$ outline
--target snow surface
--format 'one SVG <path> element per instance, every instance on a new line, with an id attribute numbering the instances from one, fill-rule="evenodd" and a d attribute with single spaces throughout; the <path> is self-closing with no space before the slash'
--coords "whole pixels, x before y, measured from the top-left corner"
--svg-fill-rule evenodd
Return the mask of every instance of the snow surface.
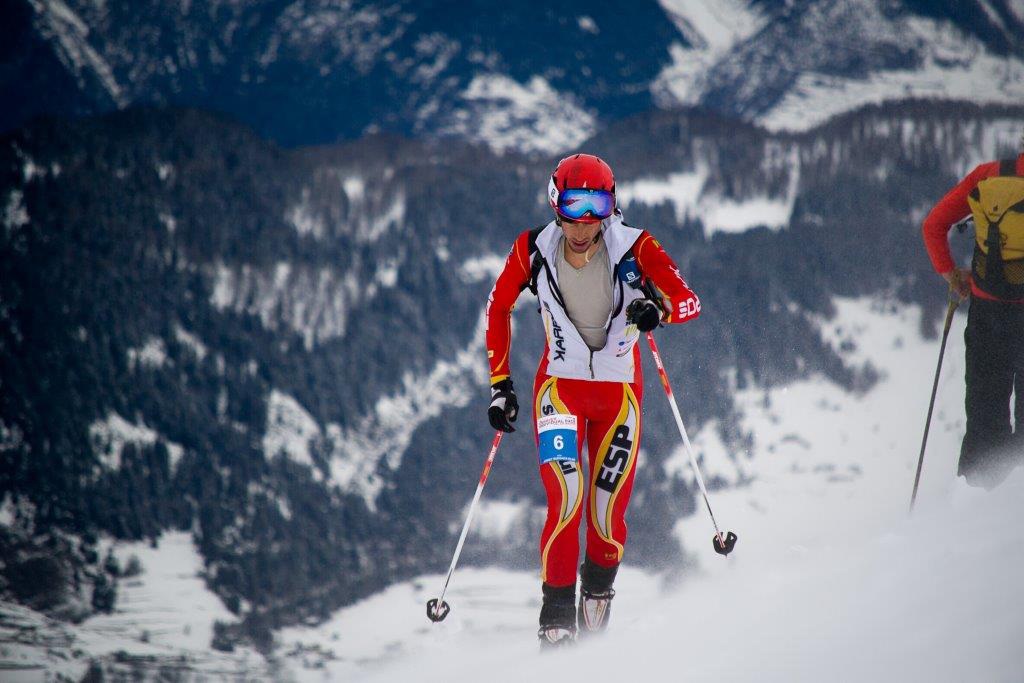
<path id="1" fill-rule="evenodd" d="M 300 235 L 308 235 L 316 239 L 322 239 L 326 233 L 326 226 L 324 220 L 314 212 L 310 204 L 310 189 L 304 189 L 302 193 L 302 201 L 286 211 L 285 218 Z"/>
<path id="2" fill-rule="evenodd" d="M 275 389 L 270 392 L 267 403 L 267 430 L 262 441 L 262 445 L 265 457 L 269 460 L 282 454 L 297 464 L 313 467 L 314 463 L 310 451 L 310 442 L 320 437 L 321 431 L 317 422 L 296 399 Z"/>
<path id="3" fill-rule="evenodd" d="M 180 444 L 169 441 L 165 443 L 168 453 L 168 460 L 170 472 L 173 474 L 177 468 L 177 466 L 184 454 L 184 447 Z"/>
<path id="4" fill-rule="evenodd" d="M 692 43 L 716 55 L 722 54 L 738 43 L 748 38 L 764 26 L 766 19 L 746 3 L 739 0 L 716 0 L 712 3 L 705 0 L 659 0 L 659 4 L 669 15 L 682 34 Z"/>
<path id="5" fill-rule="evenodd" d="M 1020 21 L 1024 22 L 1024 0 L 1010 0 L 1006 3 L 1008 7 Z"/>
<path id="6" fill-rule="evenodd" d="M 215 620 L 231 623 L 238 621 L 201 580 L 202 560 L 188 532 L 162 534 L 155 549 L 148 542 L 113 544 L 113 551 L 123 568 L 133 556 L 139 559 L 144 572 L 136 577 L 120 579 L 115 613 L 92 617 L 78 626 L 54 620 L 13 603 L 0 602 L 0 681 L 82 680 L 92 658 L 126 659 L 133 678 L 143 675 L 158 681 L 169 672 L 198 676 L 200 680 L 249 680 L 265 678 L 267 663 L 256 651 L 240 647 L 230 654 L 209 649 Z"/>
<path id="7" fill-rule="evenodd" d="M 490 254 L 471 258 L 465 260 L 460 267 L 459 274 L 464 283 L 469 284 L 495 279 L 501 273 L 507 257 L 497 254 Z"/>
<path id="8" fill-rule="evenodd" d="M 862 367 L 869 362 L 883 377 L 872 389 L 861 394 L 843 392 L 818 376 L 773 389 L 751 388 L 735 392 L 737 408 L 743 416 L 743 427 L 755 435 L 754 453 L 727 453 L 737 469 L 757 479 L 751 486 L 715 492 L 717 505 L 741 516 L 748 552 L 770 553 L 767 543 L 809 547 L 828 544 L 830 535 L 839 532 L 841 538 L 866 541 L 903 516 L 909 502 L 939 344 L 919 337 L 920 309 L 865 299 L 836 299 L 837 317 L 818 321 L 824 336 L 850 365 Z M 964 359 L 963 330 L 966 317 L 961 311 L 950 333 L 936 402 L 920 496 L 921 504 L 942 502 L 955 475 L 955 465 L 964 428 Z M 707 521 L 697 516 L 682 520 L 676 528 L 682 541 L 707 535 Z"/>
<path id="9" fill-rule="evenodd" d="M 207 649 L 213 637 L 213 621 L 232 623 L 238 621 L 206 587 L 202 578 L 203 562 L 189 532 L 168 532 L 159 537 L 158 547 L 154 548 L 147 542 L 121 543 L 114 546 L 114 553 L 123 569 L 133 555 L 139 559 L 144 572 L 137 577 L 119 581 L 116 610 L 113 614 L 94 616 L 85 622 L 94 632 L 138 639 L 145 634 L 151 644 L 193 650 Z"/>
<path id="10" fill-rule="evenodd" d="M 524 502 L 492 501 L 481 500 L 474 515 L 473 526 L 474 533 L 480 537 L 498 541 L 509 541 L 514 533 L 533 519 L 538 520 L 543 525 L 545 509 Z M 462 515 L 463 521 L 470 508 L 468 500 Z M 457 527 L 453 532 L 461 531 L 461 525 Z"/>
<path id="11" fill-rule="evenodd" d="M 173 164 L 166 162 L 157 162 L 155 166 L 158 176 L 161 181 L 166 181 L 175 171 Z"/>
<path id="12" fill-rule="evenodd" d="M 127 352 L 128 364 L 130 368 L 134 369 L 138 367 L 150 369 L 163 367 L 167 359 L 166 345 L 161 338 L 154 336 L 150 336 L 145 341 L 144 345 L 140 348 L 129 348 Z"/>
<path id="13" fill-rule="evenodd" d="M 26 209 L 24 205 L 24 199 L 22 191 L 17 189 L 12 189 L 3 210 L 3 216 L 2 221 L 9 234 L 12 229 L 23 227 L 29 223 L 29 217 Z"/>
<path id="14" fill-rule="evenodd" d="M 869 361 L 882 377 L 872 389 L 853 395 L 816 376 L 778 389 L 749 388 L 737 392 L 747 429 L 754 433 L 753 453 L 733 452 L 711 423 L 693 437 L 706 472 L 734 482 L 742 473 L 751 483 L 711 492 L 716 518 L 741 538 L 733 555 L 725 560 L 710 551 L 711 524 L 701 509 L 674 527 L 699 566 L 687 568 L 678 583 L 657 579 L 624 561 L 609 637 L 567 652 L 538 657 L 534 638 L 540 583 L 534 572 L 457 569 L 447 597 L 453 611 L 446 621 L 434 626 L 425 618 L 425 603 L 443 585 L 443 573 L 403 583 L 337 613 L 326 625 L 282 631 L 280 651 L 298 680 L 388 680 L 477 681 L 484 670 L 489 681 L 608 679 L 619 675 L 641 680 L 710 680 L 753 681 L 890 680 L 1020 680 L 1019 642 L 1024 633 L 1024 588 L 1018 579 L 1024 568 L 1024 526 L 1016 523 L 1024 511 L 1024 471 L 1019 470 L 1001 487 L 989 495 L 953 477 L 963 427 L 963 310 L 957 316 L 949 338 L 916 513 L 907 511 L 939 341 L 920 337 L 920 309 L 872 299 L 837 299 L 835 319 L 817 321 L 827 339 L 853 367 Z M 498 531 L 522 511 L 491 501 L 484 523 L 468 536 Z M 669 472 L 692 477 L 680 451 L 665 464 Z M 630 656 L 606 656 L 609 646 Z M 693 390 L 682 381 L 676 391 Z"/>
<path id="15" fill-rule="evenodd" d="M 159 213 L 158 219 L 167 231 L 168 233 L 173 234 L 175 233 L 177 226 L 177 220 L 172 214 L 166 213 Z"/>
<path id="16" fill-rule="evenodd" d="M 201 361 L 205 359 L 208 353 L 208 349 L 198 336 L 188 331 L 179 325 L 175 325 L 174 334 L 176 341 L 190 349 L 197 359 Z"/>
<path id="17" fill-rule="evenodd" d="M 35 23 L 42 34 L 48 38 L 55 38 L 56 55 L 78 82 L 80 88 L 85 85 L 85 74 L 90 73 L 96 78 L 118 108 L 127 105 L 127 100 L 108 63 L 88 42 L 89 29 L 85 22 L 61 0 L 29 0 L 29 4 L 36 16 Z"/>
<path id="18" fill-rule="evenodd" d="M 374 281 L 383 288 L 389 288 L 393 287 L 397 284 L 399 263 L 398 259 L 392 258 L 388 259 L 384 259 L 378 262 L 376 271 L 374 277 Z"/>
<path id="19" fill-rule="evenodd" d="M 580 29 L 593 35 L 599 35 L 600 30 L 595 20 L 591 17 L 587 15 L 582 15 L 577 18 L 577 23 Z"/>
<path id="20" fill-rule="evenodd" d="M 665 67 L 652 84 L 652 92 L 659 106 L 668 107 L 697 103 L 707 85 L 707 74 L 716 62 L 728 54 L 730 50 L 758 32 L 766 23 L 765 17 L 740 0 L 717 0 L 713 3 L 702 0 L 659 0 L 660 4 L 680 32 L 693 47 L 688 49 L 678 42 L 669 47 L 671 63 Z"/>
<path id="21" fill-rule="evenodd" d="M 357 216 L 355 236 L 361 241 L 366 243 L 375 242 L 384 236 L 388 231 L 404 223 L 406 208 L 406 199 L 402 190 L 397 190 L 393 198 L 389 199 L 386 208 L 382 211 L 375 208 L 361 206 L 357 201 L 350 197 L 350 216 Z"/>
<path id="22" fill-rule="evenodd" d="M 120 468 L 123 449 L 129 443 L 141 446 L 151 446 L 155 444 L 158 438 L 158 433 L 141 422 L 131 423 L 116 412 L 111 411 L 105 419 L 94 421 L 90 426 L 88 431 L 93 450 L 105 468 L 115 470 Z"/>
<path id="23" fill-rule="evenodd" d="M 365 192 L 365 181 L 360 176 L 351 176 L 346 178 L 342 182 L 342 187 L 345 194 L 349 201 L 355 202 L 360 201 L 364 198 Z"/>
<path id="24" fill-rule="evenodd" d="M 703 547 L 706 567 L 677 586 L 663 586 L 637 570 L 621 572 L 610 630 L 606 637 L 551 656 L 538 655 L 533 637 L 540 581 L 525 574 L 471 569 L 458 574 L 447 598 L 453 611 L 445 622 L 434 626 L 425 619 L 425 603 L 444 579 L 440 574 L 397 586 L 338 615 L 314 641 L 303 641 L 308 632 L 294 630 L 281 634 L 284 643 L 313 642 L 336 656 L 321 671 L 296 668 L 299 681 L 341 680 L 357 674 L 360 680 L 478 681 L 483 671 L 488 681 L 633 679 L 654 680 L 803 681 L 840 680 L 1019 681 L 1019 646 L 1024 620 L 1019 608 L 1024 596 L 1018 577 L 1024 565 L 1024 529 L 1015 521 L 1023 510 L 1024 473 L 1019 472 L 991 496 L 961 487 L 908 518 L 904 507 L 882 527 L 856 540 L 835 529 L 822 544 L 744 543 L 755 539 L 757 530 L 736 524 L 741 539 L 733 556 L 724 560 Z M 809 509 L 795 531 L 829 524 Z"/>

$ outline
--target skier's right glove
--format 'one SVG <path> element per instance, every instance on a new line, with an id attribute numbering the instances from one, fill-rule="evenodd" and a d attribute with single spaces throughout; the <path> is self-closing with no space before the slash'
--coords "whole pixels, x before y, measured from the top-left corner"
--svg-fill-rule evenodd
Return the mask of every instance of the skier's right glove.
<path id="1" fill-rule="evenodd" d="M 640 332 L 645 333 L 657 328 L 661 322 L 661 308 L 654 302 L 646 298 L 644 299 L 635 299 L 626 307 L 626 319 L 628 323 L 635 324 Z"/>
<path id="2" fill-rule="evenodd" d="M 516 420 L 519 407 L 517 398 L 510 377 L 491 385 L 491 401 L 488 411 L 488 418 L 491 425 L 494 429 L 506 432 L 515 432 L 515 428 L 510 424 Z"/>

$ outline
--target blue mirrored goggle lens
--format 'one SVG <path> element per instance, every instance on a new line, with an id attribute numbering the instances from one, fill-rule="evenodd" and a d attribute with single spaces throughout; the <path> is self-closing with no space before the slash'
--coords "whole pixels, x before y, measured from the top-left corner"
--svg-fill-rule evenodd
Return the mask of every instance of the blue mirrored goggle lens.
<path id="1" fill-rule="evenodd" d="M 614 209 L 614 198 L 611 193 L 603 190 L 571 189 L 561 192 L 558 204 L 560 213 L 571 219 L 583 218 L 588 212 L 598 218 L 604 219 L 611 215 Z"/>

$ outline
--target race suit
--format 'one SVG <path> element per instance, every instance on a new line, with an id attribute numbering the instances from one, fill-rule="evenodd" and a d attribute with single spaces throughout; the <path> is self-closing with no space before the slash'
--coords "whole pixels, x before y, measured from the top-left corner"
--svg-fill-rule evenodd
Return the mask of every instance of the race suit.
<path id="1" fill-rule="evenodd" d="M 585 508 L 587 512 L 587 558 L 601 567 L 616 567 L 622 559 L 627 533 L 625 514 L 633 484 L 642 426 L 642 377 L 638 329 L 626 320 L 627 305 L 645 294 L 622 282 L 620 263 L 632 253 L 642 275 L 654 284 L 664 301 L 663 323 L 682 323 L 700 316 L 701 304 L 661 245 L 648 232 L 625 225 L 618 213 L 603 222 L 600 236 L 607 248 L 600 251 L 609 261 L 613 289 L 612 308 L 608 313 L 607 340 L 602 349 L 590 349 L 568 316 L 554 266 L 563 231 L 553 221 L 536 235 L 536 252 L 530 250 L 530 231 L 518 235 L 488 300 L 486 341 L 492 384 L 510 377 L 511 314 L 517 298 L 530 281 L 534 254 L 539 254 L 541 266 L 536 275 L 537 298 L 547 340 L 534 383 L 534 433 L 538 451 L 540 474 L 547 497 L 547 516 L 540 541 L 542 581 L 554 587 L 575 585 L 579 553 L 578 531 Z M 588 480 L 583 479 L 582 458 L 584 441 L 587 445 Z"/>

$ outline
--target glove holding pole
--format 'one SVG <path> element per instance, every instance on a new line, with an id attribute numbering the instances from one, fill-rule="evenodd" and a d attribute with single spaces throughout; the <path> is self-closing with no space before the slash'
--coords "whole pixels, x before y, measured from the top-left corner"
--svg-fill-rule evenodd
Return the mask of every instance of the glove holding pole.
<path id="1" fill-rule="evenodd" d="M 491 390 L 492 398 L 488 410 L 488 419 L 493 429 L 505 432 L 514 432 L 515 428 L 510 424 L 517 419 L 519 406 L 511 378 L 506 378 L 492 385 Z"/>
<path id="2" fill-rule="evenodd" d="M 628 323 L 635 324 L 640 332 L 644 333 L 652 331 L 661 324 L 662 309 L 656 302 L 649 299 L 635 299 L 626 307 L 626 318 Z"/>
<path id="3" fill-rule="evenodd" d="M 499 429 L 496 433 L 481 475 L 456 547 L 455 552 L 442 589 L 438 597 L 427 601 L 427 616 L 433 622 L 439 622 L 444 620 L 450 611 L 450 606 L 444 601 L 444 597 L 460 555 L 478 502 L 480 498 L 504 432 Z"/>

